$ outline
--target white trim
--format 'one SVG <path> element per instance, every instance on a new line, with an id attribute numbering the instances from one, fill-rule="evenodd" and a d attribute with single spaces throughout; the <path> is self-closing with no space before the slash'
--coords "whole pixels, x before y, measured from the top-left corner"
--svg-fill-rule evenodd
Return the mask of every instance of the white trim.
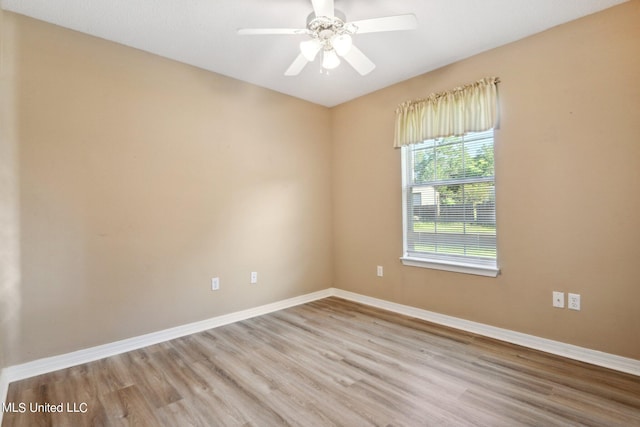
<path id="1" fill-rule="evenodd" d="M 8 387 L 9 383 L 8 379 L 6 375 L 6 369 L 0 369 L 0 405 L 6 401 L 6 397 L 8 393 Z M 2 424 L 3 416 L 4 412 L 0 406 L 0 427 Z"/>
<path id="2" fill-rule="evenodd" d="M 18 365 L 10 366 L 3 370 L 3 377 L 7 384 L 19 380 L 89 362 L 156 344 L 199 332 L 266 314 L 331 296 L 331 288 L 320 291 L 264 305 L 168 329 L 110 343 L 76 351 L 70 353 L 44 358 Z M 6 397 L 6 391 L 1 397 Z"/>
<path id="3" fill-rule="evenodd" d="M 332 294 L 341 298 L 439 324 L 534 349 L 634 375 L 640 376 L 640 360 L 628 358 L 539 337 L 496 327 L 416 308 L 334 288 Z"/>
<path id="4" fill-rule="evenodd" d="M 406 145 L 401 147 L 401 172 L 402 177 L 401 181 L 402 189 L 402 227 L 403 233 L 403 253 L 407 254 L 408 244 L 407 246 L 408 238 L 408 226 L 409 228 L 407 210 L 409 193 L 409 189 L 407 183 L 407 174 L 409 170 L 409 166 L 407 163 L 407 157 L 408 159 L 407 150 L 410 148 Z"/>
<path id="5" fill-rule="evenodd" d="M 403 264 L 403 265 L 424 268 L 436 269 L 441 270 L 469 274 L 480 275 L 490 277 L 497 277 L 500 271 L 499 268 L 489 266 L 477 265 L 440 260 L 426 259 L 405 256 L 400 258 Z"/>

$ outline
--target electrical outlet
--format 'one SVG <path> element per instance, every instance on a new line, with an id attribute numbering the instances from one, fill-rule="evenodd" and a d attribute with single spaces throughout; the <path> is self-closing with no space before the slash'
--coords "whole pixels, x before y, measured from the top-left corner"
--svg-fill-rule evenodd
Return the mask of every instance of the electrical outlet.
<path id="1" fill-rule="evenodd" d="M 581 308 L 581 298 L 580 294 L 576 294 L 570 293 L 568 295 L 568 308 L 572 310 L 575 310 L 579 311 Z"/>
<path id="2" fill-rule="evenodd" d="M 220 281 L 218 277 L 215 277 L 211 279 L 211 290 L 214 291 L 219 290 Z"/>
<path id="3" fill-rule="evenodd" d="M 554 291 L 553 294 L 553 307 L 560 308 L 564 308 L 565 304 L 565 297 L 564 292 Z"/>
<path id="4" fill-rule="evenodd" d="M 383 266 L 377 266 L 377 276 L 379 277 L 383 277 Z"/>
<path id="5" fill-rule="evenodd" d="M 258 281 L 258 273 L 256 272 L 251 272 L 250 281 L 251 284 L 256 284 Z"/>

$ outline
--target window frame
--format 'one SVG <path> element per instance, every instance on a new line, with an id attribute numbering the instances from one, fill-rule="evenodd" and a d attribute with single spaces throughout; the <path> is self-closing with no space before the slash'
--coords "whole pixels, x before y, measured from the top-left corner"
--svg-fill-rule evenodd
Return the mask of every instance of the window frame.
<path id="1" fill-rule="evenodd" d="M 412 189 L 416 186 L 420 186 L 422 184 L 414 184 L 412 177 L 409 184 L 409 174 L 413 175 L 413 170 L 412 165 L 409 165 L 410 159 L 411 145 L 406 145 L 401 148 L 402 193 L 402 215 L 403 237 L 403 255 L 400 259 L 403 265 L 477 275 L 491 277 L 496 277 L 500 272 L 498 265 L 498 250 L 496 241 L 496 256 L 494 264 L 486 264 L 469 262 L 465 262 L 465 255 L 460 256 L 459 260 L 451 259 L 441 259 L 437 257 L 421 256 L 411 256 L 409 252 L 408 229 L 409 225 L 408 210 L 408 203 L 414 201 Z M 495 129 L 493 129 L 493 149 L 495 154 Z M 495 163 L 493 179 L 488 181 L 493 182 L 495 190 Z M 477 182 L 483 181 L 487 181 L 485 177 L 478 178 Z M 461 185 L 467 182 L 460 182 Z"/>

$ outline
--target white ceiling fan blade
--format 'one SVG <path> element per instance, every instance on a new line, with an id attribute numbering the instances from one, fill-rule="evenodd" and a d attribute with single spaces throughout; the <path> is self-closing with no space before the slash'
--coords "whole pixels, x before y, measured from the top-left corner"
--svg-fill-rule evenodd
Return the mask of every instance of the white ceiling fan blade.
<path id="1" fill-rule="evenodd" d="M 293 62 L 288 69 L 284 73 L 285 76 L 295 76 L 299 74 L 303 69 L 309 61 L 305 57 L 301 52 Z"/>
<path id="2" fill-rule="evenodd" d="M 316 17 L 324 16 L 327 17 L 334 17 L 334 0 L 312 0 L 313 9 Z"/>
<path id="3" fill-rule="evenodd" d="M 384 17 L 349 22 L 357 27 L 356 34 L 390 31 L 409 30 L 416 29 L 418 24 L 416 16 L 413 14 L 405 14 L 401 15 Z"/>
<path id="4" fill-rule="evenodd" d="M 364 76 L 368 74 L 375 69 L 376 65 L 355 46 L 351 46 L 351 48 L 343 57 L 358 73 Z"/>
<path id="5" fill-rule="evenodd" d="M 247 28 L 245 29 L 238 29 L 237 32 L 240 35 L 304 35 L 309 34 L 309 29 L 300 29 L 278 28 Z"/>

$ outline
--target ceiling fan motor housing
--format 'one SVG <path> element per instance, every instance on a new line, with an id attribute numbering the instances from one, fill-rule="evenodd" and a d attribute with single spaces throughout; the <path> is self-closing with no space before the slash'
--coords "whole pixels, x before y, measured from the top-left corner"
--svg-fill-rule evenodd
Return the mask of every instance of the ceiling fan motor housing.
<path id="1" fill-rule="evenodd" d="M 345 15 L 341 12 L 336 10 L 333 17 L 323 16 L 317 16 L 312 12 L 307 19 L 307 28 L 312 41 L 301 43 L 301 50 L 308 60 L 313 60 L 318 50 L 324 51 L 323 68 L 330 69 L 337 67 L 340 61 L 336 53 L 343 57 L 352 47 L 351 35 L 356 32 L 357 28 L 354 24 L 345 23 Z"/>
<path id="2" fill-rule="evenodd" d="M 322 16 L 316 17 L 315 13 L 312 12 L 307 18 L 307 27 L 312 38 L 317 38 L 325 43 L 325 48 L 327 48 L 326 44 L 330 44 L 330 40 L 335 36 L 345 35 L 352 35 L 357 31 L 357 27 L 353 24 L 345 22 L 345 15 L 336 9 L 333 17 Z"/>

